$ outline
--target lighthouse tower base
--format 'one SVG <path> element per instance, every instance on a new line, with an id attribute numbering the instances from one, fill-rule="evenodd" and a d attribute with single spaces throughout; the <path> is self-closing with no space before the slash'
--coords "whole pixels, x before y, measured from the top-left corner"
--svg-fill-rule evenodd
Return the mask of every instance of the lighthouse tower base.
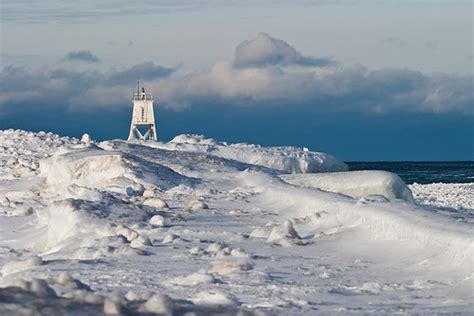
<path id="1" fill-rule="evenodd" d="M 132 125 L 131 128 L 130 133 L 128 137 L 128 141 L 139 140 L 149 140 L 156 141 L 157 139 L 155 126 L 153 125 L 149 125 L 142 126 Z"/>

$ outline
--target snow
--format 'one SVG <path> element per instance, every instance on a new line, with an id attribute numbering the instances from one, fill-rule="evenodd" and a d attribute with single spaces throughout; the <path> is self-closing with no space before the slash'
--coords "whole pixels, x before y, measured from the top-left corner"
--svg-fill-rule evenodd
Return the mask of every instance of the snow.
<path id="1" fill-rule="evenodd" d="M 7 130 L 0 132 L 0 287 L 0 314 L 71 314 L 86 315 L 106 313 L 141 314 L 153 313 L 170 314 L 309 314 L 360 313 L 385 314 L 402 313 L 415 314 L 450 313 L 469 314 L 473 308 L 473 261 L 474 255 L 472 184 L 414 184 L 407 187 L 397 175 L 381 172 L 346 172 L 347 166 L 329 155 L 293 147 L 266 148 L 247 144 L 229 144 L 194 135 L 180 135 L 168 143 L 155 142 L 131 143 L 119 140 L 96 142 L 89 136 L 79 140 L 46 133 Z"/>
<path id="2" fill-rule="evenodd" d="M 238 144 L 228 144 L 224 142 L 219 142 L 201 135 L 179 135 L 168 143 L 156 143 L 153 147 L 177 151 L 185 151 L 207 153 L 220 157 L 246 163 L 252 165 L 256 165 L 265 167 L 288 173 L 308 173 L 338 171 L 345 171 L 349 169 L 343 162 L 328 154 L 316 152 L 310 152 L 307 148 L 285 147 L 278 147 L 266 148 L 255 145 L 242 143 Z"/>
<path id="3" fill-rule="evenodd" d="M 413 197 L 411 191 L 399 176 L 389 172 L 368 170 L 370 171 L 356 171 L 318 174 L 312 174 L 284 175 L 280 177 L 288 183 L 300 186 L 311 187 L 331 192 L 339 193 L 347 195 L 353 198 L 363 198 L 370 195 L 382 195 L 389 199 L 401 199 L 407 201 L 413 201 Z"/>

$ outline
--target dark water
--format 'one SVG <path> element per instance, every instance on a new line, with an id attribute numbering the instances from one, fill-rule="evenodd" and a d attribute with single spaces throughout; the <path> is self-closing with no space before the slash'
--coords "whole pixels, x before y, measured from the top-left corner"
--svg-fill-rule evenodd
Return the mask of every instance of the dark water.
<path id="1" fill-rule="evenodd" d="M 411 184 L 415 182 L 422 184 L 437 183 L 465 183 L 474 182 L 474 161 L 465 161 L 463 162 L 346 162 L 350 169 L 351 170 L 382 170 L 392 172 L 398 174 L 407 184 Z"/>

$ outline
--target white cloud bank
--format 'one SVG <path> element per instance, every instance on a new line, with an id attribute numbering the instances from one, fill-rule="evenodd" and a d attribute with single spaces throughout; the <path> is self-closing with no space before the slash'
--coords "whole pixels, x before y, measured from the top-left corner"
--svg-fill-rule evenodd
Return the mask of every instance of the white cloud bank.
<path id="1" fill-rule="evenodd" d="M 18 99 L 17 93 L 22 92 L 21 99 L 25 103 L 61 104 L 77 109 L 85 107 L 127 105 L 136 80 L 144 80 L 148 90 L 156 95 L 156 101 L 159 105 L 177 109 L 208 104 L 228 106 L 293 106 L 316 107 L 322 110 L 368 112 L 380 113 L 393 111 L 414 112 L 457 113 L 474 114 L 473 77 L 444 74 L 424 74 L 420 72 L 401 69 L 370 70 L 361 65 L 347 66 L 336 65 L 329 59 L 321 59 L 303 56 L 287 43 L 261 32 L 255 39 L 244 42 L 237 47 L 234 61 L 219 61 L 210 70 L 185 72 L 148 63 L 133 66 L 128 69 L 111 71 L 107 73 L 41 69 L 37 70 L 15 67 L 5 67 L 0 75 L 1 81 L 7 83 L 0 92 L 0 106 L 5 107 L 13 106 Z M 291 67 L 296 65 L 304 67 Z"/>

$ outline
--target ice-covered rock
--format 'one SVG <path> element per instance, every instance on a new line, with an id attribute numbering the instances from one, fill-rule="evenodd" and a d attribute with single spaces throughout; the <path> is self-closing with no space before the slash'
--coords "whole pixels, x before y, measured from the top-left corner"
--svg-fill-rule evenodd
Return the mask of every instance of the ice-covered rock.
<path id="1" fill-rule="evenodd" d="M 196 272 L 183 277 L 177 277 L 170 281 L 170 283 L 177 285 L 188 286 L 195 286 L 201 284 L 210 284 L 215 282 L 215 278 L 210 274 L 209 274 L 202 272 Z"/>
<path id="2" fill-rule="evenodd" d="M 159 293 L 154 295 L 145 302 L 139 309 L 139 311 L 162 315 L 173 315 L 173 300 L 166 295 Z"/>
<path id="3" fill-rule="evenodd" d="M 273 227 L 267 239 L 267 243 L 277 244 L 283 246 L 290 246 L 296 244 L 301 244 L 301 238 L 295 229 L 294 230 L 293 222 L 289 220 L 285 220 L 282 224 Z"/>
<path id="4" fill-rule="evenodd" d="M 121 306 L 119 302 L 106 298 L 104 301 L 103 311 L 105 315 L 120 315 L 121 313 Z"/>
<path id="5" fill-rule="evenodd" d="M 225 243 L 221 242 L 216 242 L 211 244 L 206 248 L 206 252 L 211 253 L 217 253 L 227 247 L 227 245 Z"/>
<path id="6" fill-rule="evenodd" d="M 390 199 L 401 199 L 407 201 L 413 201 L 412 193 L 408 187 L 400 177 L 396 174 L 384 171 L 375 171 L 357 171 L 298 175 L 282 175 L 281 178 L 288 183 L 295 185 L 316 188 L 330 192 L 341 193 L 357 199 L 365 197 L 369 195 L 382 195 Z"/>
<path id="7" fill-rule="evenodd" d="M 158 188 L 154 187 L 149 187 L 147 188 L 146 188 L 142 195 L 145 198 L 153 198 L 156 194 L 158 192 Z"/>
<path id="8" fill-rule="evenodd" d="M 152 244 L 149 238 L 141 235 L 131 241 L 130 246 L 134 248 L 137 248 L 145 246 L 152 246 Z"/>
<path id="9" fill-rule="evenodd" d="M 131 242 L 132 241 L 139 237 L 139 233 L 134 230 L 122 225 L 119 225 L 116 231 L 117 235 L 120 235 L 124 237 L 129 241 Z"/>
<path id="10" fill-rule="evenodd" d="M 234 297 L 230 295 L 221 292 L 215 291 L 204 291 L 200 292 L 193 296 L 192 300 L 195 304 L 200 305 L 209 306 L 224 307 L 235 306 L 240 305 L 240 302 Z"/>
<path id="11" fill-rule="evenodd" d="M 165 244 L 174 242 L 179 240 L 180 238 L 179 236 L 170 232 L 166 234 L 161 242 Z"/>
<path id="12" fill-rule="evenodd" d="M 147 198 L 143 203 L 143 205 L 152 207 L 158 209 L 165 209 L 169 208 L 168 204 L 164 201 L 158 198 Z"/>
<path id="13" fill-rule="evenodd" d="M 244 257 L 233 257 L 227 256 L 229 257 L 222 257 L 213 261 L 212 266 L 210 270 L 211 273 L 216 273 L 221 275 L 225 275 L 241 271 L 247 271 L 252 269 L 254 265 L 250 258 Z"/>
<path id="14" fill-rule="evenodd" d="M 25 205 L 18 205 L 10 212 L 9 213 L 10 216 L 25 216 L 32 215 L 33 213 L 33 209 L 31 206 Z"/>
<path id="15" fill-rule="evenodd" d="M 209 209 L 209 207 L 205 202 L 198 199 L 192 199 L 186 203 L 185 210 L 190 211 L 201 209 Z"/>
<path id="16" fill-rule="evenodd" d="M 150 224 L 154 226 L 158 226 L 161 227 L 167 226 L 167 222 L 165 218 L 166 217 L 164 217 L 160 215 L 154 215 L 149 221 Z"/>

